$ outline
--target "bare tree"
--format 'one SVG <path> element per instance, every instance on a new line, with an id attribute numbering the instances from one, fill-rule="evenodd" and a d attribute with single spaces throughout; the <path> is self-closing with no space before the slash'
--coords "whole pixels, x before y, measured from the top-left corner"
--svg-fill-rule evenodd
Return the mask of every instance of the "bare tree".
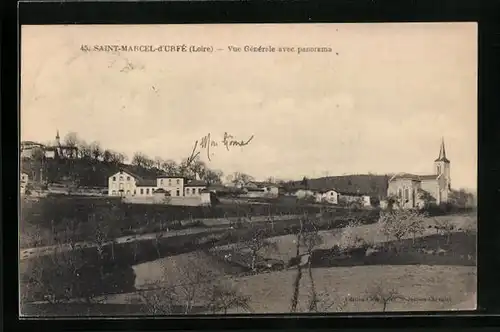
<path id="1" fill-rule="evenodd" d="M 146 309 L 146 313 L 152 315 L 164 315 L 173 314 L 176 303 L 177 296 L 175 287 L 166 287 L 164 288 L 156 288 L 155 290 L 149 291 L 140 292 L 140 298 L 145 305 Z"/>
<path id="2" fill-rule="evenodd" d="M 242 309 L 248 312 L 252 312 L 252 309 L 250 305 L 250 297 L 242 295 L 236 288 L 231 286 L 226 283 L 220 282 L 216 282 L 212 287 L 210 291 L 210 297 L 208 306 L 213 314 L 220 312 L 227 314 L 228 310 L 233 308 Z"/>
<path id="3" fill-rule="evenodd" d="M 196 175 L 191 167 L 191 165 L 194 161 L 189 158 L 185 158 L 180 164 L 178 168 L 178 175 L 181 176 L 188 178 L 194 178 Z"/>
<path id="4" fill-rule="evenodd" d="M 163 233 L 159 232 L 158 231 L 155 235 L 154 244 L 158 257 L 159 258 L 161 258 L 161 240 L 163 237 Z"/>
<path id="5" fill-rule="evenodd" d="M 201 179 L 207 183 L 209 185 L 217 184 L 221 184 L 222 182 L 221 178 L 222 180 L 223 172 L 219 170 L 217 170 L 205 169 L 203 176 Z"/>
<path id="6" fill-rule="evenodd" d="M 150 169 L 154 167 L 155 165 L 155 160 L 152 159 L 147 157 L 148 158 L 145 158 L 143 166 L 144 167 L 148 169 Z"/>
<path id="7" fill-rule="evenodd" d="M 146 163 L 148 162 L 148 158 L 144 153 L 140 152 L 136 152 L 133 156 L 131 163 L 132 165 L 142 167 L 146 167 Z"/>
<path id="8" fill-rule="evenodd" d="M 207 267 L 199 263 L 203 260 L 201 259 L 197 259 L 202 254 L 197 252 L 192 253 L 193 257 L 189 258 L 186 263 L 182 266 L 175 264 L 173 269 L 174 271 L 169 270 L 165 272 L 169 274 L 174 273 L 179 282 L 179 283 L 175 285 L 176 289 L 177 299 L 178 302 L 183 304 L 185 314 L 189 314 L 197 304 L 203 303 L 204 299 L 206 302 L 208 291 L 210 288 L 210 284 L 214 279 L 214 272 Z"/>
<path id="9" fill-rule="evenodd" d="M 382 305 L 383 307 L 382 311 L 386 311 L 389 304 L 390 303 L 395 301 L 401 297 L 400 293 L 395 289 L 390 287 L 386 287 L 384 284 L 379 282 L 374 284 L 367 289 L 365 293 L 366 293 L 367 299 L 378 303 Z"/>
<path id="10" fill-rule="evenodd" d="M 157 156 L 156 158 L 155 156 L 155 167 L 159 169 L 162 169 L 162 166 L 164 162 L 163 162 L 162 158 Z"/>
<path id="11" fill-rule="evenodd" d="M 77 229 L 78 225 L 75 220 L 76 219 L 70 218 L 63 218 L 62 222 L 65 226 L 65 230 L 63 232 L 63 237 L 61 245 L 62 247 L 62 244 L 67 244 L 72 252 L 74 250 L 76 249 L 77 237 Z"/>
<path id="12" fill-rule="evenodd" d="M 105 162 L 111 162 L 112 160 L 112 152 L 110 150 L 106 149 L 105 149 L 102 155 L 104 163 Z"/>
<path id="13" fill-rule="evenodd" d="M 91 143 L 90 147 L 91 149 L 92 156 L 96 161 L 99 160 L 102 155 L 103 152 L 100 146 L 99 142 L 95 141 L 96 142 Z"/>
<path id="14" fill-rule="evenodd" d="M 238 186 L 243 186 L 254 180 L 255 179 L 251 176 L 247 174 L 239 172 L 236 172 L 231 175 L 228 178 L 233 185 Z"/>
<path id="15" fill-rule="evenodd" d="M 79 150 L 80 158 L 85 159 L 91 159 L 93 154 L 92 153 L 92 146 L 88 144 L 84 141 L 82 139 L 79 144 Z"/>
<path id="16" fill-rule="evenodd" d="M 207 170 L 207 168 L 204 162 L 199 159 L 199 157 L 197 158 L 191 162 L 190 166 L 189 166 L 196 179 L 203 179 Z"/>
<path id="17" fill-rule="evenodd" d="M 277 183 L 275 178 L 271 176 L 267 178 L 266 181 L 267 183 L 271 183 L 273 184 Z"/>
<path id="18" fill-rule="evenodd" d="M 302 235 L 300 240 L 301 244 L 305 250 L 308 258 L 308 273 L 310 281 L 311 287 L 310 302 L 308 307 L 310 312 L 317 311 L 317 305 L 318 299 L 313 276 L 312 269 L 312 256 L 315 248 L 322 243 L 322 238 L 319 234 L 318 229 L 315 223 L 307 219 L 306 231 Z"/>
<path id="19" fill-rule="evenodd" d="M 69 148 L 69 155 L 66 157 L 71 157 L 71 158 L 75 157 L 73 154 L 77 147 L 79 140 L 77 133 L 73 132 L 69 132 L 65 137 L 64 141 L 64 145 Z"/>
<path id="20" fill-rule="evenodd" d="M 446 244 L 450 243 L 452 233 L 453 233 L 456 228 L 456 226 L 451 220 L 447 219 L 435 219 L 436 226 L 435 224 L 435 226 L 438 233 L 446 237 Z"/>
<path id="21" fill-rule="evenodd" d="M 330 291 L 325 290 L 318 293 L 317 296 L 318 299 L 317 302 L 316 312 L 342 312 L 346 309 L 348 302 L 348 298 L 344 298 L 336 296 L 332 297 Z"/>
<path id="22" fill-rule="evenodd" d="M 175 161 L 171 160 L 167 160 L 162 163 L 162 167 L 161 167 L 165 172 L 166 174 L 170 176 L 174 176 L 178 174 L 177 164 Z"/>
<path id="23" fill-rule="evenodd" d="M 261 229 L 257 227 L 252 227 L 246 236 L 248 238 L 239 243 L 240 249 L 246 249 L 250 251 L 251 258 L 250 267 L 253 272 L 257 272 L 257 259 L 260 252 L 265 249 L 272 250 L 277 250 L 277 244 L 267 239 L 267 235 L 265 229 Z"/>
<path id="24" fill-rule="evenodd" d="M 382 233 L 386 236 L 388 240 L 396 240 L 396 244 L 394 247 L 394 249 L 398 250 L 402 240 L 408 233 L 408 224 L 399 218 L 403 210 L 395 210 L 381 214 L 379 222 L 380 222 L 381 228 Z"/>
<path id="25" fill-rule="evenodd" d="M 125 161 L 121 159 L 122 155 L 116 151 L 108 150 L 110 154 L 110 162 L 113 164 L 117 165 L 124 162 Z"/>
<path id="26" fill-rule="evenodd" d="M 296 234 L 296 238 L 295 242 L 296 246 L 296 255 L 295 255 L 297 262 L 297 273 L 293 285 L 293 292 L 291 302 L 291 308 L 290 310 L 292 313 L 297 311 L 298 302 L 300 287 L 300 282 L 302 278 L 302 266 L 300 261 L 301 255 L 300 249 L 301 247 L 304 224 L 304 220 L 308 217 L 305 214 L 304 217 L 300 219 L 300 226 Z"/>
<path id="27" fill-rule="evenodd" d="M 35 162 L 42 162 L 45 157 L 45 154 L 43 149 L 38 147 L 33 149 L 31 157 Z"/>

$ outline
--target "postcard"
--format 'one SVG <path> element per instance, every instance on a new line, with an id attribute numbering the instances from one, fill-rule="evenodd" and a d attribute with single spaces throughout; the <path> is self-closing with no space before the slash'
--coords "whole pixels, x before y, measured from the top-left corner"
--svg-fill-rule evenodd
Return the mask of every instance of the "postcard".
<path id="1" fill-rule="evenodd" d="M 322 24 L 57 25 L 21 26 L 21 46 L 19 227 L 20 311 L 22 316 L 83 316 L 257 314 L 277 314 L 476 310 L 477 166 L 477 23 L 414 23 Z"/>

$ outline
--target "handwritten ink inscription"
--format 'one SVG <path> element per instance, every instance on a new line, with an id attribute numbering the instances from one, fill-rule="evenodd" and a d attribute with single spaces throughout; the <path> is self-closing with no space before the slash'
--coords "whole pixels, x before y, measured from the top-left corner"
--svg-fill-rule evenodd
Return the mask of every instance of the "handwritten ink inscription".
<path id="1" fill-rule="evenodd" d="M 233 147 L 243 147 L 249 144 L 253 140 L 254 134 L 246 140 L 237 139 L 236 137 L 224 131 L 223 139 L 219 141 L 213 139 L 211 133 L 209 133 L 201 138 L 200 140 L 196 140 L 194 146 L 191 156 L 187 161 L 193 161 L 196 157 L 200 155 L 200 151 L 196 148 L 205 149 L 208 160 L 210 161 L 213 154 L 211 151 L 212 148 L 217 148 L 223 146 L 228 152 Z"/>

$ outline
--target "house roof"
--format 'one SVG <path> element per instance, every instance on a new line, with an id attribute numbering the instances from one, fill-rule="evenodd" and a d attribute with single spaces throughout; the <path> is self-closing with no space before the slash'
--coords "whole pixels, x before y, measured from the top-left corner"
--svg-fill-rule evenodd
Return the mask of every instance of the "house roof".
<path id="1" fill-rule="evenodd" d="M 146 177 L 140 176 L 137 174 L 131 171 L 127 168 L 122 168 L 117 172 L 122 172 L 128 174 L 134 178 L 135 178 L 136 182 L 136 186 L 141 187 L 145 187 L 156 186 L 156 179 L 151 177 Z M 116 173 L 112 174 L 115 175 Z"/>
<path id="2" fill-rule="evenodd" d="M 263 187 L 280 187 L 280 185 L 274 183 L 263 181 L 252 181 L 248 184 L 255 184 L 256 186 Z"/>
<path id="3" fill-rule="evenodd" d="M 136 179 L 136 186 L 139 187 L 155 187 L 156 185 L 156 180 L 154 179 Z"/>
<path id="4" fill-rule="evenodd" d="M 321 189 L 316 191 L 319 193 L 326 193 L 332 191 L 339 193 L 338 192 L 338 191 L 334 189 Z"/>
<path id="5" fill-rule="evenodd" d="M 359 192 L 341 192 L 337 191 L 340 195 L 349 196 L 365 196 L 367 195 Z"/>
<path id="6" fill-rule="evenodd" d="M 206 187 L 206 182 L 199 180 L 191 180 L 193 181 L 189 181 L 185 186 L 186 187 Z"/>
<path id="7" fill-rule="evenodd" d="M 249 192 L 264 192 L 264 190 L 265 189 L 261 188 L 246 187 L 243 189 Z"/>
<path id="8" fill-rule="evenodd" d="M 157 178 L 164 178 L 179 179 L 185 179 L 184 177 L 180 176 L 176 176 L 162 175 L 158 175 Z"/>

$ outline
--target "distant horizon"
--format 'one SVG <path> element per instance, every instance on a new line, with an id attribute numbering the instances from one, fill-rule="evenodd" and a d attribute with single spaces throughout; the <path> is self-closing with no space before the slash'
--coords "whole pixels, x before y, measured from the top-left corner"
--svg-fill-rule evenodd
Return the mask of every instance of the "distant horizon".
<path id="1" fill-rule="evenodd" d="M 220 170 L 226 175 L 239 171 L 262 181 L 270 177 L 288 180 L 362 174 L 433 174 L 433 162 L 438 157 L 441 138 L 445 140 L 447 155 L 451 162 L 451 186 L 477 191 L 477 23 L 381 23 L 377 24 L 326 24 L 232 25 L 229 30 L 226 25 L 81 26 L 22 26 L 21 121 L 21 140 L 52 141 L 58 129 L 63 142 L 66 133 L 75 132 L 89 143 L 96 140 L 103 148 L 126 154 L 129 162 L 136 151 L 151 157 L 179 162 L 191 154 L 195 141 L 200 142 L 209 135 L 215 146 L 199 149 L 201 159 L 209 168 Z M 145 45 L 166 43 L 210 44 L 224 49 L 228 45 L 306 45 L 331 47 L 335 52 L 298 54 L 226 52 L 184 54 L 136 52 L 81 52 L 80 45 Z M 225 133 L 237 142 L 251 141 L 242 147 L 223 145 Z"/>

